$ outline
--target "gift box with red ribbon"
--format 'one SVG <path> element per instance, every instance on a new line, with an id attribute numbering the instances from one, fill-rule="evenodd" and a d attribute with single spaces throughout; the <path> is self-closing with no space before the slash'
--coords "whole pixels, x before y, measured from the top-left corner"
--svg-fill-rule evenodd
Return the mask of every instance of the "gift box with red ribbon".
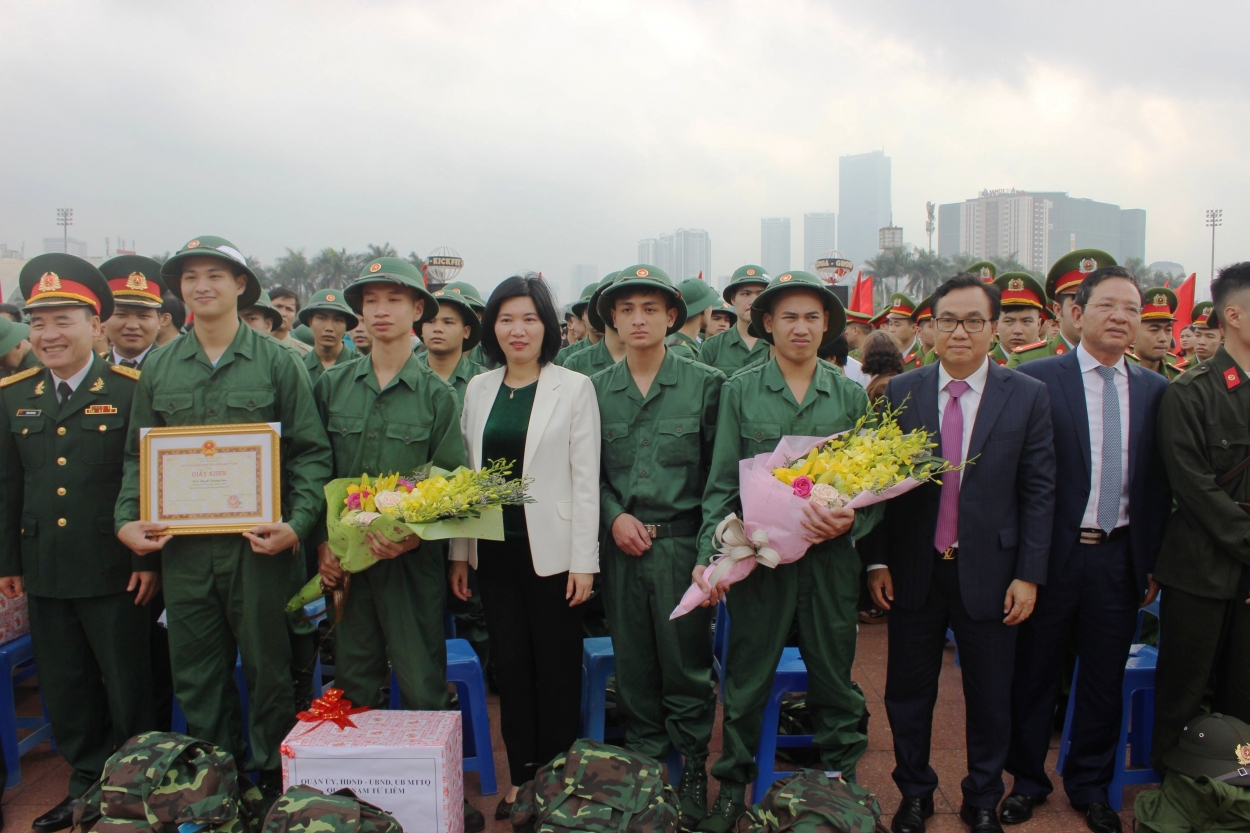
<path id="1" fill-rule="evenodd" d="M 300 720 L 281 745 L 283 789 L 302 783 L 328 793 L 347 787 L 361 799 L 393 814 L 406 833 L 463 833 L 462 717 L 458 711 L 401 711 L 371 710 L 352 706 L 337 689 L 330 689 L 300 716 Z"/>
<path id="2" fill-rule="evenodd" d="M 27 605 L 27 598 L 23 596 L 10 600 L 0 595 L 0 644 L 9 642 L 19 637 L 29 633 L 30 629 Z"/>

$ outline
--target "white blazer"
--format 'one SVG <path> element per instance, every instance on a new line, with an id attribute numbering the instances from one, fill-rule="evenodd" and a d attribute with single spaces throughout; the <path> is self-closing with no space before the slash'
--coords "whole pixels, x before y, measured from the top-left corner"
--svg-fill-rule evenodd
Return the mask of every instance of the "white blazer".
<path id="1" fill-rule="evenodd" d="M 524 507 L 535 573 L 541 577 L 565 572 L 598 573 L 600 447 L 600 417 L 595 389 L 588 377 L 549 363 L 541 370 L 527 432 L 523 462 L 524 476 L 535 479 L 527 490 L 534 501 Z M 460 425 L 470 466 L 483 467 L 483 433 L 507 368 L 499 368 L 472 378 L 466 389 Z M 476 540 L 459 539 L 451 547 L 450 559 L 477 565 Z"/>

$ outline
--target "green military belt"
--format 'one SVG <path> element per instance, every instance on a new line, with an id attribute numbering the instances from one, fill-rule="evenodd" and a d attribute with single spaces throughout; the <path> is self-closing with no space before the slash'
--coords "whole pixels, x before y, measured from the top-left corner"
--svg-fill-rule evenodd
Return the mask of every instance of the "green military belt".
<path id="1" fill-rule="evenodd" d="M 700 528 L 700 522 L 692 520 L 663 523 L 642 523 L 652 539 L 685 537 L 697 535 Z"/>

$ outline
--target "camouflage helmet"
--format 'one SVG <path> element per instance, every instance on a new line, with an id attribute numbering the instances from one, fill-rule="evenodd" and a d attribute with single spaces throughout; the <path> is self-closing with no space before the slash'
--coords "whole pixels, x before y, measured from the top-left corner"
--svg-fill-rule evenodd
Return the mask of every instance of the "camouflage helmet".
<path id="1" fill-rule="evenodd" d="M 401 827 L 393 816 L 373 805 L 358 799 L 350 789 L 343 789 L 328 795 L 312 787 L 299 785 L 290 787 L 272 806 L 265 818 L 262 833 L 402 833 Z"/>

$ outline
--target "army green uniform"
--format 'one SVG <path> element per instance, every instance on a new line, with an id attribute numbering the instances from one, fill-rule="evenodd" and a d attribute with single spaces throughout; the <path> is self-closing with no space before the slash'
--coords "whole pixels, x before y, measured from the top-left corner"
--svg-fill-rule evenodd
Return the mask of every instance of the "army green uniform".
<path id="1" fill-rule="evenodd" d="M 1243 507 L 1250 504 L 1250 472 L 1241 473 L 1222 486 L 1215 481 L 1250 456 L 1250 381 L 1222 345 L 1212 358 L 1191 368 L 1167 388 L 1158 413 L 1158 441 L 1177 506 L 1166 527 L 1153 578 L 1163 586 L 1152 759 L 1156 767 L 1177 743 L 1184 724 L 1202 709 L 1205 690 L 1213 683 L 1212 710 L 1250 721 L 1250 605 L 1244 604 L 1250 595 L 1250 517 Z"/>
<path id="2" fill-rule="evenodd" d="M 918 338 L 911 346 L 908 352 L 902 355 L 902 360 L 904 371 L 918 368 L 924 364 L 924 350 Z"/>
<path id="3" fill-rule="evenodd" d="M 326 370 L 315 349 L 303 356 L 301 360 L 309 375 L 310 381 L 314 387 Z M 344 343 L 332 367 L 347 364 L 358 359 L 362 355 L 352 347 Z"/>
<path id="4" fill-rule="evenodd" d="M 567 366 L 568 360 L 582 351 L 590 347 L 594 346 L 587 336 L 579 341 L 562 348 L 552 362 L 559 366 Z"/>
<path id="5" fill-rule="evenodd" d="M 272 772 L 280 768 L 279 745 L 294 721 L 285 603 L 289 600 L 295 554 L 265 555 L 253 552 L 248 540 L 237 534 L 176 536 L 160 551 L 175 690 L 191 735 L 210 741 L 244 760 L 240 703 L 232 674 L 239 654 L 249 689 L 251 761 L 245 768 Z M 194 335 L 175 340 L 149 358 L 135 394 L 122 490 L 117 503 L 116 529 L 139 518 L 139 464 L 140 428 L 281 422 L 281 475 L 284 491 L 283 517 L 302 541 L 323 520 L 323 485 L 331 476 L 330 448 L 314 405 L 307 373 L 285 345 L 241 323 L 234 339 L 213 366 Z"/>
<path id="6" fill-rule="evenodd" d="M 700 342 L 690 337 L 686 333 L 677 332 L 666 338 L 665 345 L 677 355 L 693 360 L 697 360 L 699 352 L 701 346 Z"/>
<path id="7" fill-rule="evenodd" d="M 14 491 L 4 503 L 0 575 L 23 577 L 41 691 L 51 718 L 58 749 L 72 767 L 68 795 L 77 799 L 95 781 L 113 750 L 130 736 L 154 727 L 149 641 L 149 608 L 135 605 L 135 593 L 126 591 L 132 572 L 157 569 L 122 545 L 113 534 L 114 503 L 121 483 L 126 431 L 139 372 L 111 367 L 95 356 L 87 374 L 66 402 L 58 403 L 56 389 L 59 380 L 47 370 L 33 369 L 0 382 L 0 470 Z"/>
<path id="8" fill-rule="evenodd" d="M 730 377 L 743 368 L 767 356 L 770 346 L 764 339 L 758 339 L 753 347 L 748 348 L 736 325 L 704 341 L 700 348 L 698 360 L 721 371 L 726 377 Z"/>
<path id="9" fill-rule="evenodd" d="M 1008 369 L 1013 369 L 1026 362 L 1036 359 L 1066 354 L 1076 347 L 1069 345 L 1061 334 L 1056 334 L 1048 340 L 1018 347 L 1011 351 L 1007 364 Z"/>
<path id="10" fill-rule="evenodd" d="M 1173 355 L 1169 353 L 1165 355 L 1160 373 L 1170 382 L 1173 381 L 1185 372 L 1189 364 L 1187 360 L 1179 360 Z M 1134 364 L 1141 365 L 1141 360 L 1134 354 L 1130 352 L 1126 354 L 1126 361 L 1130 362 Z"/>
<path id="11" fill-rule="evenodd" d="M 33 368 L 37 368 L 41 366 L 39 361 L 32 348 L 26 354 L 19 363 L 18 367 L 14 370 L 4 370 L 0 371 L 0 378 L 5 378 Z"/>
<path id="12" fill-rule="evenodd" d="M 599 343 L 570 357 L 564 366 L 568 369 L 591 377 L 617 363 L 613 358 L 607 347 L 605 340 L 601 340 Z"/>
<path id="13" fill-rule="evenodd" d="M 990 359 L 1001 366 L 1007 365 L 1010 359 L 1008 354 L 1001 341 L 995 337 L 995 341 L 989 352 Z"/>
<path id="14" fill-rule="evenodd" d="M 30 327 L 24 323 L 10 321 L 7 317 L 0 315 L 0 356 L 3 356 L 19 345 L 21 341 L 28 338 Z M 25 353 L 16 369 L 0 368 L 0 379 L 17 374 L 29 369 L 39 367 L 40 364 L 32 348 Z"/>
<path id="15" fill-rule="evenodd" d="M 464 395 L 469 381 L 475 376 L 485 372 L 486 368 L 476 364 L 471 359 L 468 353 L 464 353 L 458 362 L 449 379 L 444 380 L 454 388 L 458 406 L 462 407 Z M 428 369 L 429 365 L 428 352 L 417 356 L 418 361 Z"/>

